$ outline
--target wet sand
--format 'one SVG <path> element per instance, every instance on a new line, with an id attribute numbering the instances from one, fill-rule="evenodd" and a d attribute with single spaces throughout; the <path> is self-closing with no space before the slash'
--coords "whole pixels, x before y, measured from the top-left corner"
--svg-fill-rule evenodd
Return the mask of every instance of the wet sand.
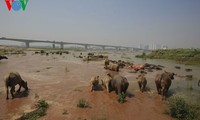
<path id="1" fill-rule="evenodd" d="M 114 92 L 108 93 L 104 90 L 90 92 L 89 81 L 92 76 L 99 75 L 101 79 L 105 74 L 111 71 L 103 69 L 104 66 L 103 61 L 89 62 L 83 62 L 79 59 L 75 58 L 72 59 L 72 55 L 51 55 L 47 56 L 43 55 L 32 55 L 32 53 L 28 53 L 27 55 L 14 55 L 8 56 L 8 60 L 0 60 L 0 119 L 6 120 L 15 119 L 17 118 L 25 112 L 30 111 L 34 106 L 34 104 L 37 100 L 42 99 L 46 100 L 50 105 L 45 116 L 40 118 L 42 120 L 107 120 L 155 120 L 171 120 L 171 117 L 165 114 L 164 113 L 167 107 L 164 101 L 162 101 L 160 96 L 155 92 L 155 87 L 152 83 L 153 83 L 153 76 L 158 72 L 155 72 L 148 76 L 149 77 L 148 82 L 154 87 L 149 91 L 142 93 L 138 90 L 137 81 L 135 78 L 137 74 L 132 73 L 128 73 L 126 69 L 121 69 L 119 73 L 113 72 L 112 73 L 126 76 L 130 84 L 128 91 L 129 95 L 126 99 L 126 102 L 122 104 L 118 103 L 117 96 Z M 6 100 L 6 92 L 4 84 L 3 76 L 11 71 L 15 71 L 19 72 L 23 79 L 28 82 L 29 91 L 29 95 L 25 97 L 20 97 L 13 99 Z M 76 107 L 78 100 L 82 98 L 87 100 L 89 104 L 89 107 L 84 109 Z M 63 114 L 64 111 L 67 114 Z M 16 85 L 16 90 L 18 87 Z"/>

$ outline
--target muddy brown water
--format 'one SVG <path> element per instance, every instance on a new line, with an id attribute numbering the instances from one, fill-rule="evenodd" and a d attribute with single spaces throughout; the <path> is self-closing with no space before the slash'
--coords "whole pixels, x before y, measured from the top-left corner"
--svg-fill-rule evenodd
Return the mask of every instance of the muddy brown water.
<path id="1" fill-rule="evenodd" d="M 101 79 L 107 73 L 112 71 L 105 70 L 103 61 L 84 62 L 80 59 L 73 56 L 79 56 L 80 52 L 71 51 L 71 54 L 55 55 L 33 55 L 33 52 L 28 51 L 26 55 L 9 55 L 7 60 L 0 60 L 0 120 L 6 120 L 15 119 L 22 115 L 24 112 L 28 112 L 32 110 L 36 101 L 40 99 L 46 100 L 50 104 L 46 116 L 39 118 L 42 120 L 53 120 L 57 119 L 62 120 L 131 120 L 135 119 L 140 120 L 161 120 L 169 120 L 173 119 L 164 113 L 167 108 L 165 101 L 162 101 L 160 96 L 156 93 L 155 89 L 154 78 L 156 74 L 165 71 L 171 71 L 175 72 L 180 76 L 187 74 L 193 74 L 193 80 L 187 80 L 183 77 L 175 77 L 175 78 L 170 89 L 171 93 L 183 93 L 188 96 L 192 96 L 196 102 L 199 100 L 200 87 L 196 84 L 199 77 L 200 68 L 192 66 L 187 66 L 181 65 L 180 71 L 174 68 L 175 63 L 171 61 L 161 60 L 143 60 L 134 58 L 135 53 L 129 52 L 116 52 L 110 51 L 108 55 L 110 59 L 122 59 L 128 61 L 134 61 L 134 63 L 145 63 L 145 62 L 163 65 L 165 66 L 164 70 L 159 71 L 150 72 L 146 75 L 148 82 L 149 91 L 142 93 L 138 90 L 137 80 L 135 78 L 138 73 L 129 73 L 127 69 L 121 69 L 119 73 L 113 72 L 112 73 L 126 76 L 130 84 L 128 91 L 128 96 L 125 103 L 121 104 L 117 102 L 117 96 L 114 92 L 108 93 L 104 90 L 90 92 L 89 83 L 90 78 L 95 75 L 99 75 Z M 19 72 L 23 79 L 28 82 L 29 92 L 27 96 L 15 96 L 18 98 L 12 99 L 6 100 L 6 91 L 3 77 L 11 71 L 15 71 Z M 83 98 L 87 100 L 89 104 L 89 108 L 82 109 L 77 107 L 78 100 Z M 189 73 L 184 71 L 185 68 L 191 68 L 194 70 Z M 83 52 L 83 56 L 87 54 L 87 52 Z"/>

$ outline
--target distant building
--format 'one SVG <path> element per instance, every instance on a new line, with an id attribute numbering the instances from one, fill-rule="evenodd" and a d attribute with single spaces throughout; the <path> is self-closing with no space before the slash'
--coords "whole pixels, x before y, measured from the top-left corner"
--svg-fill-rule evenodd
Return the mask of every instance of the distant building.
<path id="1" fill-rule="evenodd" d="M 149 46 L 149 50 L 155 50 L 156 48 L 155 44 L 150 44 Z"/>
<path id="2" fill-rule="evenodd" d="M 164 45 L 162 45 L 162 49 L 168 49 L 168 46 Z"/>
<path id="3" fill-rule="evenodd" d="M 162 49 L 162 45 L 158 44 L 156 44 L 156 49 L 155 47 L 156 51 L 158 49 Z"/>
<path id="4" fill-rule="evenodd" d="M 149 45 L 145 45 L 144 48 L 145 50 L 149 50 Z"/>
<path id="5" fill-rule="evenodd" d="M 149 50 L 149 45 L 146 45 L 140 44 L 138 48 L 146 50 Z"/>
<path id="6" fill-rule="evenodd" d="M 152 44 L 146 45 L 140 44 L 138 48 L 146 50 L 153 50 L 164 49 L 168 49 L 168 46 L 159 44 Z"/>

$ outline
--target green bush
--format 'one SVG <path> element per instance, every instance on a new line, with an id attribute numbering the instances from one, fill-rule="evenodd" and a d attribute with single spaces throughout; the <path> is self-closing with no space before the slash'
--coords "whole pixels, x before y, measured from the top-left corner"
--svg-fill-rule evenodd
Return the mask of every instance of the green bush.
<path id="1" fill-rule="evenodd" d="M 48 103 L 44 100 L 39 100 L 36 105 L 36 108 L 40 108 L 39 109 L 41 108 L 44 109 L 48 108 Z"/>
<path id="2" fill-rule="evenodd" d="M 19 118 L 16 120 L 35 120 L 45 115 L 46 115 L 46 111 L 48 107 L 48 103 L 44 100 L 39 100 L 36 105 L 35 105 L 37 109 L 34 110 L 34 111 L 24 114 Z"/>
<path id="3" fill-rule="evenodd" d="M 173 117 L 178 119 L 179 120 L 200 120 L 200 105 L 195 103 L 196 104 L 190 104 L 186 101 L 185 97 L 184 97 L 181 95 L 174 95 L 168 99 L 169 107 L 168 113 Z"/>
<path id="4" fill-rule="evenodd" d="M 200 49 L 168 49 L 166 50 L 155 50 L 148 54 L 141 53 L 143 54 L 139 55 L 137 55 L 134 57 L 142 58 L 159 59 L 171 59 L 184 64 L 196 65 L 200 65 Z"/>
<path id="5" fill-rule="evenodd" d="M 77 107 L 84 108 L 88 107 L 89 106 L 88 102 L 84 99 L 80 99 L 78 102 Z"/>
<path id="6" fill-rule="evenodd" d="M 118 97 L 118 102 L 120 103 L 124 103 L 125 102 L 125 98 L 126 96 L 124 92 L 123 92 L 119 94 Z"/>

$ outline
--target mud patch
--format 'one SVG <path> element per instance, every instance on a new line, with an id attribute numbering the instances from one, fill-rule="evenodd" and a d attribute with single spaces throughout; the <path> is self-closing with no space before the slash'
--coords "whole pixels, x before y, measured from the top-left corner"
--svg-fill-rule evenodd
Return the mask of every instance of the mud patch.
<path id="1" fill-rule="evenodd" d="M 26 56 L 20 57 L 12 55 L 6 62 L 1 64 L 0 71 L 0 107 L 1 105 L 0 119 L 7 120 L 14 119 L 13 116 L 17 116 L 21 115 L 25 112 L 31 112 L 28 110 L 33 110 L 33 106 L 36 100 L 40 99 L 44 99 L 48 102 L 50 106 L 47 111 L 46 115 L 40 119 L 55 120 L 79 120 L 77 119 L 84 120 L 84 119 L 91 120 L 134 120 L 132 119 L 141 120 L 156 120 L 154 119 L 170 120 L 171 118 L 163 113 L 166 107 L 164 102 L 161 100 L 160 96 L 155 93 L 155 88 L 154 77 L 156 73 L 147 74 L 148 83 L 147 84 L 151 91 L 146 91 L 143 93 L 140 92 L 135 78 L 137 74 L 133 73 L 128 73 L 126 69 L 121 69 L 120 72 L 115 72 L 104 69 L 103 61 L 90 62 L 88 63 L 68 56 L 66 57 L 54 55 L 52 56 L 44 56 L 28 54 Z M 130 86 L 127 91 L 127 97 L 125 98 L 126 102 L 121 104 L 117 101 L 118 97 L 114 92 L 109 93 L 104 89 L 96 91 L 91 92 L 90 90 L 89 81 L 92 76 L 99 75 L 101 78 L 107 74 L 109 71 L 113 74 L 118 74 L 126 76 L 130 84 Z M 23 79 L 28 82 L 28 87 L 31 89 L 27 96 L 24 94 L 18 95 L 20 96 L 13 100 L 6 100 L 6 92 L 3 79 L 3 76 L 7 73 L 14 70 L 19 72 Z M 77 106 L 78 100 L 83 98 L 88 102 L 90 107 L 85 109 L 78 108 Z"/>

